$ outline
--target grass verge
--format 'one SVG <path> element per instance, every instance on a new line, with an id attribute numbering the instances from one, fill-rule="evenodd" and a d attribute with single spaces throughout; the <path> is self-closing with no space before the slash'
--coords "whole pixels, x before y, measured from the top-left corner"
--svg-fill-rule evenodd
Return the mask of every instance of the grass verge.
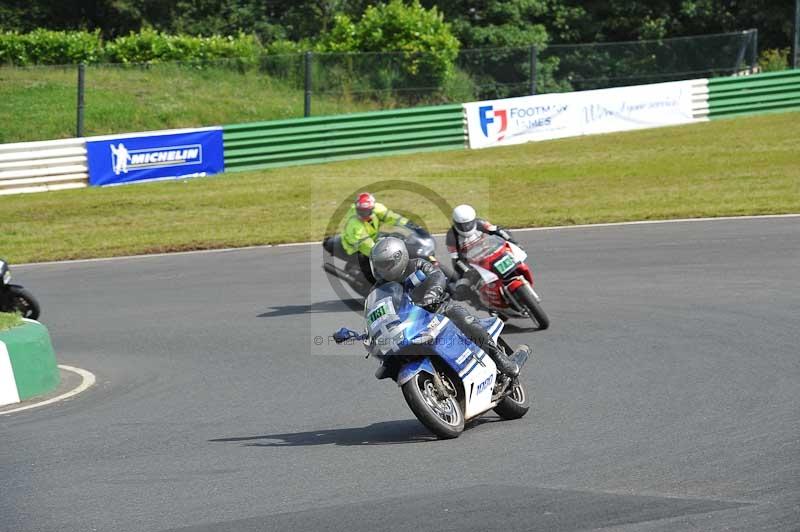
<path id="1" fill-rule="evenodd" d="M 91 65 L 86 66 L 85 97 L 85 135 L 92 135 L 186 127 L 209 126 L 263 120 L 302 117 L 304 110 L 304 92 L 288 83 L 253 71 L 239 72 L 230 68 L 208 68 L 200 70 L 173 64 L 156 64 L 147 66 Z M 0 68 L 0 143 L 41 140 L 74 137 L 76 132 L 77 66 L 61 67 Z M 380 105 L 374 102 L 359 102 L 333 96 L 313 95 L 312 112 L 316 115 L 345 113 L 375 109 Z"/>
<path id="2" fill-rule="evenodd" d="M 199 179 L 2 197 L 0 247 L 7 260 L 14 263 L 320 240 L 338 204 L 377 181 L 401 179 L 431 188 L 452 204 L 473 202 L 481 214 L 509 227 L 561 225 L 655 219 L 791 213 L 800 212 L 800 151 L 797 147 L 799 113 L 786 113 L 632 132 L 577 138 L 483 150 L 434 153 L 366 159 L 319 165 L 227 174 Z M 434 205 L 414 195 L 394 190 L 378 194 L 381 201 L 426 222 L 432 230 L 444 229 L 449 221 Z"/>
<path id="3" fill-rule="evenodd" d="M 7 330 L 22 324 L 22 319 L 18 313 L 10 313 L 0 312 L 0 331 Z"/>

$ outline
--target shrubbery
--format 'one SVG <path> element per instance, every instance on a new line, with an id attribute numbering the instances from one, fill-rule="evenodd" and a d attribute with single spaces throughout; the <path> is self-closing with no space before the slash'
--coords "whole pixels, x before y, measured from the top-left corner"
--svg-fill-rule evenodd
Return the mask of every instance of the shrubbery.
<path id="1" fill-rule="evenodd" d="M 179 35 L 170 35 L 147 29 L 105 42 L 100 37 L 99 32 L 81 32 L 52 31 L 39 29 L 26 34 L 11 32 L 0 33 L 0 64 L 10 64 L 22 66 L 35 65 L 61 65 L 83 63 L 146 63 L 175 61 L 195 63 L 203 63 L 223 59 L 235 59 L 241 63 L 256 65 L 264 50 L 255 37 L 247 35 L 199 37 Z"/>
<path id="2" fill-rule="evenodd" d="M 785 48 L 781 49 L 771 49 L 763 50 L 760 55 L 758 61 L 758 65 L 761 72 L 781 71 L 789 68 L 789 57 L 791 50 L 790 48 Z"/>
<path id="3" fill-rule="evenodd" d="M 105 53 L 108 61 L 114 63 L 198 62 L 207 62 L 222 59 L 235 59 L 253 65 L 257 64 L 263 49 L 254 37 L 246 35 L 224 37 L 220 36 L 202 37 L 171 35 L 161 33 L 151 30 L 144 30 L 137 34 L 119 37 L 106 44 Z"/>
<path id="4" fill-rule="evenodd" d="M 398 68 L 386 68 L 381 65 L 373 65 L 372 74 L 378 81 L 378 85 L 389 84 L 397 88 L 405 86 L 416 87 L 439 87 L 447 83 L 455 73 L 454 63 L 461 45 L 437 8 L 426 9 L 416 0 L 407 5 L 401 0 L 392 0 L 386 4 L 380 4 L 368 7 L 359 20 L 354 21 L 346 15 L 336 15 L 333 29 L 321 36 L 317 49 L 324 52 L 401 52 Z"/>
<path id="5" fill-rule="evenodd" d="M 102 45 L 99 32 L 78 32 L 56 31 L 38 29 L 29 33 L 21 34 L 14 32 L 6 32 L 0 33 L 0 64 L 11 64 L 23 66 L 38 64 L 58 65 L 84 63 L 94 63 L 99 61 L 103 58 Z"/>

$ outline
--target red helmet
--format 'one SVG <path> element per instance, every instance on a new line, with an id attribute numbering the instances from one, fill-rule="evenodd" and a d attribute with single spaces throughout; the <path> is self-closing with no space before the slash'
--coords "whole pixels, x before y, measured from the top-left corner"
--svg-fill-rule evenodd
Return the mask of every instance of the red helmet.
<path id="1" fill-rule="evenodd" d="M 355 202 L 356 211 L 360 219 L 365 221 L 370 219 L 375 205 L 375 199 L 373 195 L 365 192 L 358 195 L 358 196 Z"/>

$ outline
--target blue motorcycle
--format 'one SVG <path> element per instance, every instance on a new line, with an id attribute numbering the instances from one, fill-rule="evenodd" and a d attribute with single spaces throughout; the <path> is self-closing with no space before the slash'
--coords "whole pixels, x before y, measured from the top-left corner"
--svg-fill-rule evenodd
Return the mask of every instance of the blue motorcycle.
<path id="1" fill-rule="evenodd" d="M 343 327 L 332 336 L 337 344 L 352 340 L 363 341 L 369 355 L 377 358 L 382 362 L 375 374 L 378 379 L 391 378 L 399 384 L 408 405 L 419 421 L 440 438 L 456 438 L 464 429 L 465 423 L 493 409 L 503 419 L 518 419 L 525 415 L 530 407 L 528 394 L 518 378 L 510 379 L 498 372 L 493 360 L 443 315 L 415 305 L 399 283 L 386 283 L 374 289 L 367 298 L 365 304 L 366 331 L 361 334 Z M 481 319 L 481 324 L 509 356 L 513 351 L 500 336 L 504 323 L 498 318 Z M 518 361 L 521 366 L 528 359 L 524 354 Z"/>

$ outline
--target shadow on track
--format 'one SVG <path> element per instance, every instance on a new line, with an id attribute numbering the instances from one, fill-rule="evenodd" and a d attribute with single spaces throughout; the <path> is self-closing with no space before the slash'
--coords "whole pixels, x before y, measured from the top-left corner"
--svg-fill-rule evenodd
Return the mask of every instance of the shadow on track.
<path id="1" fill-rule="evenodd" d="M 241 442 L 244 446 L 265 447 L 336 445 L 346 446 L 403 444 L 436 441 L 437 438 L 428 431 L 416 420 L 411 420 L 380 422 L 364 427 L 360 427 L 291 433 L 224 438 L 209 440 L 211 442 Z"/>
<path id="2" fill-rule="evenodd" d="M 348 299 L 344 300 L 334 299 L 326 301 L 317 302 L 306 305 L 292 305 L 274 306 L 267 312 L 258 315 L 257 317 L 264 318 L 271 318 L 275 317 L 316 313 L 341 312 L 352 311 L 363 312 L 364 302 L 356 299 Z"/>
<path id="3" fill-rule="evenodd" d="M 527 333 L 531 333 L 540 332 L 535 329 L 527 326 L 521 327 L 512 323 L 506 322 L 505 323 L 502 334 L 505 335 L 509 335 Z"/>
<path id="4" fill-rule="evenodd" d="M 388 445 L 418 443 L 437 441 L 437 437 L 432 434 L 415 419 L 398 421 L 380 422 L 368 426 L 303 432 L 222 438 L 209 440 L 209 442 L 240 443 L 244 446 L 263 447 L 307 446 L 326 445 L 354 446 L 375 445 Z M 500 418 L 488 418 L 484 417 L 468 422 L 467 428 L 473 428 L 488 423 L 501 422 Z"/>

